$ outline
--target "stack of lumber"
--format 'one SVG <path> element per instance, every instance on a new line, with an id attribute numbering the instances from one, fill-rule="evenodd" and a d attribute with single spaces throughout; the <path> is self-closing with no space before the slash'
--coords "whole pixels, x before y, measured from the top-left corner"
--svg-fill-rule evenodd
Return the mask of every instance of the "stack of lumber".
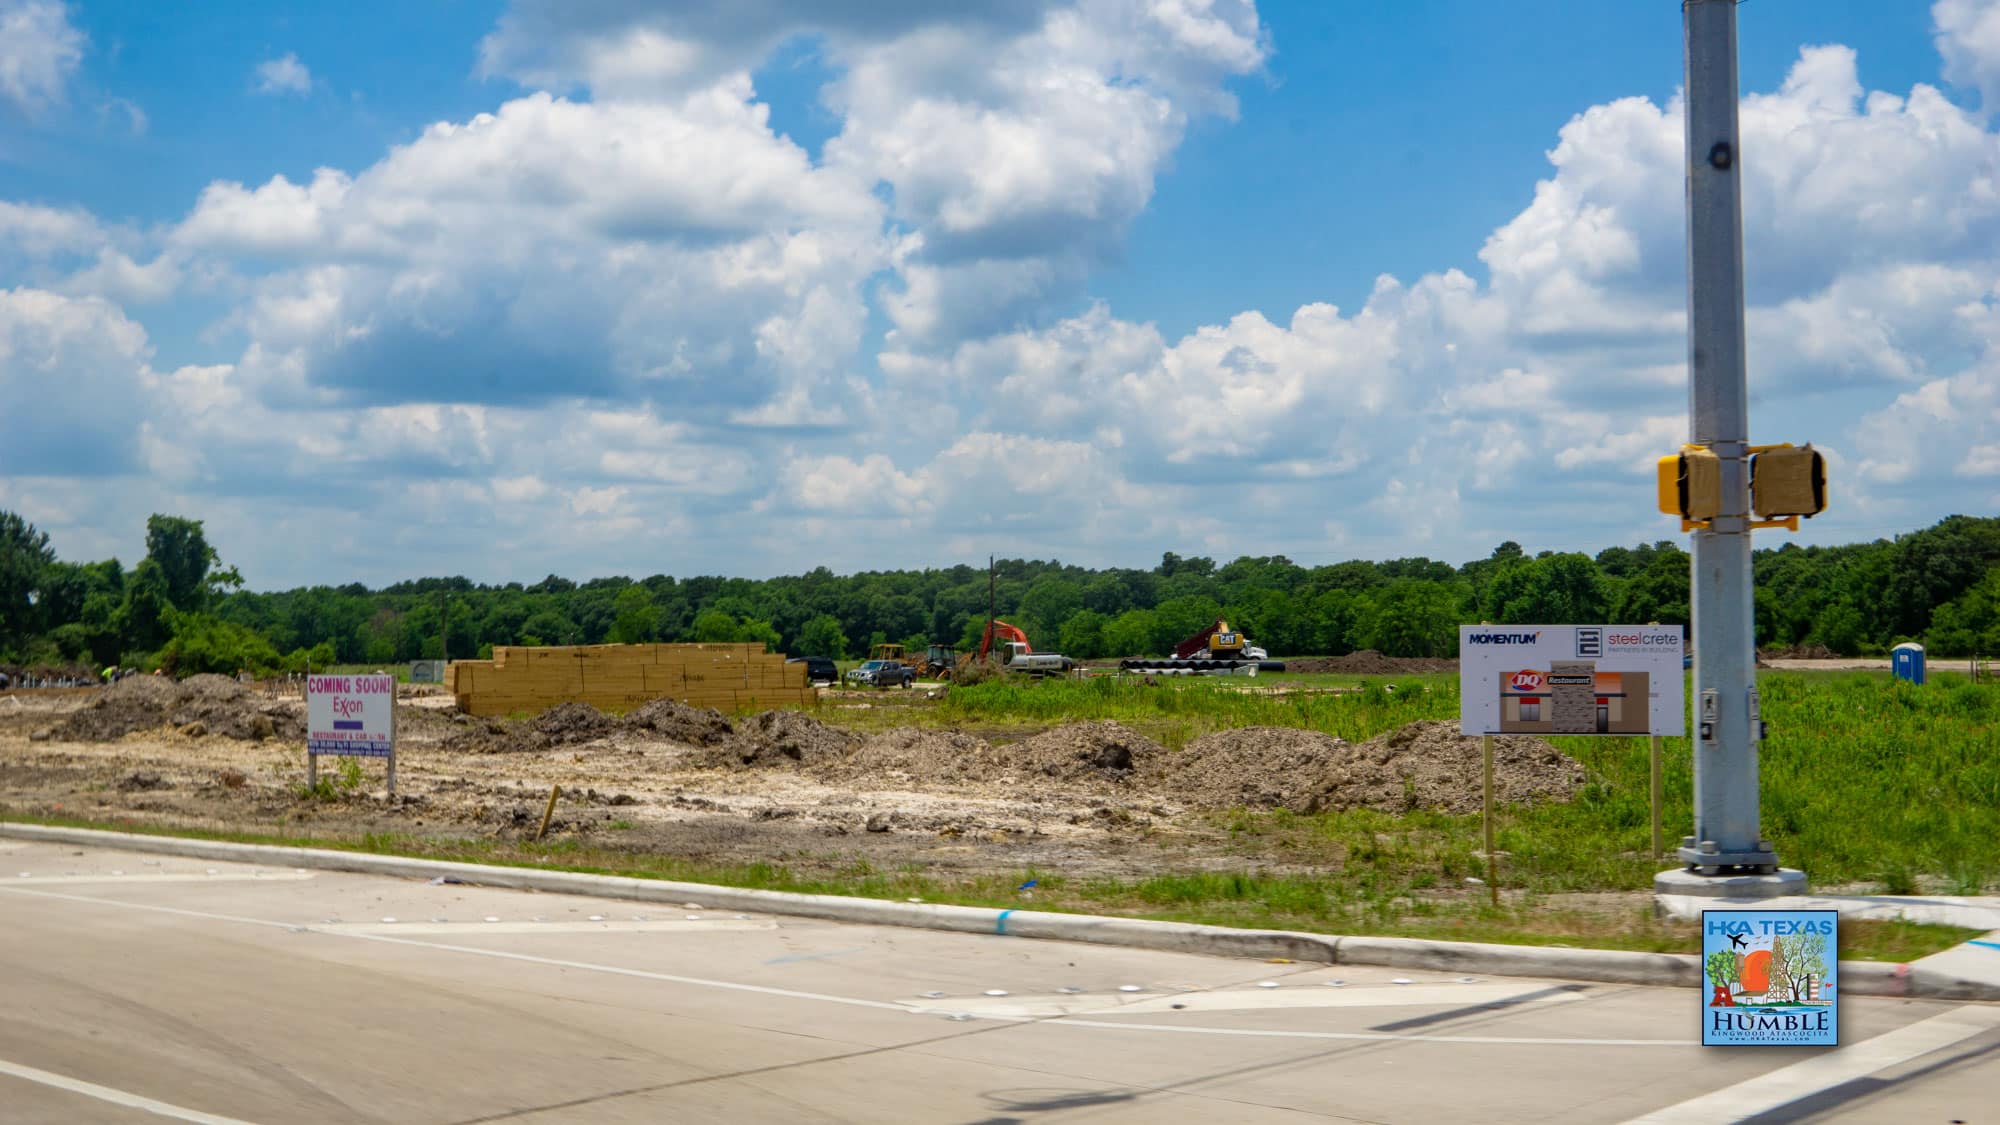
<path id="1" fill-rule="evenodd" d="M 655 644 L 543 647 L 495 647 L 492 661 L 453 661 L 446 671 L 446 683 L 462 712 L 482 716 L 538 712 L 565 702 L 584 702 L 606 711 L 625 712 L 662 697 L 726 711 L 814 704 L 818 696 L 808 683 L 805 663 L 787 664 L 783 654 L 765 654 L 762 644 Z"/>

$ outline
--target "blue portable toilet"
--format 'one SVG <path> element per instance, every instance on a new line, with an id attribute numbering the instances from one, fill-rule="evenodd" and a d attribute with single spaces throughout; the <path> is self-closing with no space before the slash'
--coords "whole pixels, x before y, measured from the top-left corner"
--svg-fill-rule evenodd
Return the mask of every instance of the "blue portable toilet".
<path id="1" fill-rule="evenodd" d="M 1892 672 L 1895 679 L 1905 680 L 1921 686 L 1925 681 L 1925 649 L 1919 644 L 1907 642 L 1896 646 L 1892 650 Z"/>

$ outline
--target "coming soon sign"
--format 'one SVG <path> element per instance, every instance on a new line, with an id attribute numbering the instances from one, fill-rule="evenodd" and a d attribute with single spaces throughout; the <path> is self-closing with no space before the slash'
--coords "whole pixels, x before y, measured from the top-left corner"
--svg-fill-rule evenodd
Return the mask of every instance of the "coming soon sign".
<path id="1" fill-rule="evenodd" d="M 1682 630 L 1680 626 L 1462 626 L 1460 652 L 1462 734 L 1517 734 L 1681 735 L 1685 732 Z"/>
<path id="2" fill-rule="evenodd" d="M 309 675 L 306 687 L 308 736 L 307 741 L 309 785 L 316 781 L 316 755 L 378 757 L 387 760 L 389 792 L 394 792 L 395 706 L 396 679 L 388 675 Z"/>

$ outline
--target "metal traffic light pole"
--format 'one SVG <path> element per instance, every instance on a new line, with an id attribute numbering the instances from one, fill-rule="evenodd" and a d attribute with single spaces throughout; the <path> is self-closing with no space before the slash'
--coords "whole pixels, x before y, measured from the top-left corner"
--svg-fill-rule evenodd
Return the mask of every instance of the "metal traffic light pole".
<path id="1" fill-rule="evenodd" d="M 1692 613 L 1694 653 L 1694 836 L 1684 838 L 1678 853 L 1682 866 L 1656 877 L 1657 892 L 1759 898 L 1803 891 L 1803 873 L 1779 868 L 1775 852 L 1759 827 L 1758 714 L 1756 691 L 1744 290 L 1738 121 L 1736 0 L 1684 0 L 1689 302 L 1690 440 L 1720 456 L 1722 495 L 1719 515 L 1692 535 Z"/>

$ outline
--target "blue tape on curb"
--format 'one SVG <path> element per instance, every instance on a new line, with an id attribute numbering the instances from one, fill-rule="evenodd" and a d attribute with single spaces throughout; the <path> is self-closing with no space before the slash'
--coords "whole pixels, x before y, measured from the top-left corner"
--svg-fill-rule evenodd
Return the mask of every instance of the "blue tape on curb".
<path id="1" fill-rule="evenodd" d="M 2000 942 L 1992 942 L 1981 940 L 1972 940 L 1967 944 L 2000 950 Z"/>
<path id="2" fill-rule="evenodd" d="M 996 925 L 995 930 L 996 934 L 1004 934 L 1006 923 L 1008 916 L 1014 912 L 1011 908 L 1000 912 L 996 919 Z"/>

